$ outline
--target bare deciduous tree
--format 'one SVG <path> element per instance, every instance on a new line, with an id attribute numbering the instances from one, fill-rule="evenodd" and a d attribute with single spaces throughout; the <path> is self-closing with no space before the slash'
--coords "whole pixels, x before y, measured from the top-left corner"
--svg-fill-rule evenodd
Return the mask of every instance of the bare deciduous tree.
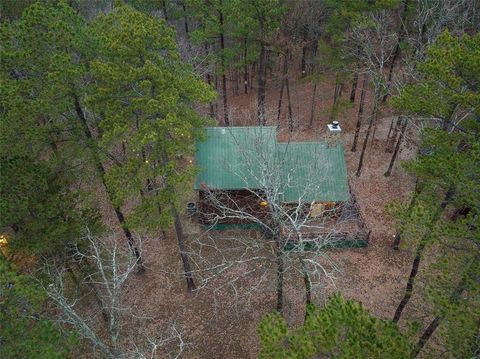
<path id="1" fill-rule="evenodd" d="M 62 312 L 61 322 L 74 327 L 78 334 L 92 343 L 94 349 L 98 354 L 108 358 L 153 358 L 158 356 L 159 351 L 172 346 L 177 347 L 176 353 L 171 356 L 177 358 L 186 346 L 181 334 L 174 325 L 164 332 L 169 332 L 164 338 L 141 337 L 141 333 L 137 330 L 134 335 L 127 327 L 128 322 L 134 319 L 139 319 L 143 322 L 148 319 L 135 315 L 133 308 L 123 299 L 131 274 L 135 272 L 136 262 L 127 249 L 120 246 L 115 236 L 96 238 L 87 231 L 85 240 L 88 244 L 88 251 L 77 250 L 75 256 L 78 261 L 88 261 L 92 266 L 92 272 L 83 279 L 83 284 L 89 287 L 95 287 L 99 306 L 99 310 L 82 307 L 80 298 L 75 295 L 71 298 L 68 283 L 64 280 L 65 269 L 47 265 L 47 269 L 52 281 L 45 288 L 47 295 Z M 101 327 L 103 322 L 98 320 L 99 312 L 107 318 L 105 328 Z"/>
<path id="2" fill-rule="evenodd" d="M 391 175 L 392 169 L 400 149 L 400 146 L 405 135 L 408 123 L 408 118 L 404 118 L 399 137 L 394 149 L 392 157 L 387 170 L 384 175 L 387 177 Z M 401 118 L 400 115 L 399 118 Z M 395 140 L 396 136 L 394 139 Z"/>
<path id="3" fill-rule="evenodd" d="M 388 81 L 384 70 L 385 66 L 391 61 L 397 40 L 397 34 L 390 29 L 391 19 L 392 14 L 388 11 L 376 11 L 368 14 L 368 21 L 358 24 L 352 34 L 352 38 L 354 46 L 350 52 L 357 57 L 359 65 L 368 76 L 373 87 L 373 92 L 372 109 L 369 118 L 368 127 L 360 156 L 359 164 L 356 173 L 356 177 L 360 176 L 367 145 L 372 130 L 372 142 L 375 135 L 376 124 L 381 100 L 385 95 L 389 88 L 387 85 Z M 356 149 L 356 142 L 352 148 Z"/>
<path id="4" fill-rule="evenodd" d="M 413 23 L 413 29 L 408 35 L 407 40 L 410 45 L 415 49 L 413 54 L 416 62 L 424 60 L 426 53 L 426 48 L 432 44 L 441 32 L 448 28 L 451 33 L 458 34 L 463 34 L 478 27 L 478 8 L 479 4 L 477 0 L 445 0 L 441 1 L 419 0 L 416 6 Z"/>
<path id="5" fill-rule="evenodd" d="M 327 176 L 332 171 L 327 167 L 342 165 L 325 160 L 329 149 L 323 144 L 276 143 L 276 132 L 261 127 L 250 129 L 247 138 L 236 138 L 234 132 L 229 133 L 240 157 L 239 164 L 232 165 L 228 158 L 218 165 L 237 178 L 244 188 L 241 192 L 214 189 L 204 185 L 199 209 L 201 218 L 212 226 L 225 223 L 257 226 L 257 231 L 242 230 L 233 233 L 208 231 L 196 238 L 195 247 L 189 255 L 194 263 L 199 288 L 208 285 L 218 274 L 227 272 L 236 266 L 242 266 L 243 270 L 221 285 L 230 287 L 237 294 L 240 278 L 250 275 L 258 277 L 257 287 L 250 290 L 265 290 L 264 286 L 274 282 L 276 295 L 276 310 L 284 312 L 284 283 L 286 275 L 300 275 L 305 285 L 305 296 L 307 303 L 322 295 L 327 285 L 333 285 L 338 268 L 328 255 L 326 249 L 345 238 L 345 233 L 358 224 L 357 213 L 348 202 L 329 207 L 313 199 L 333 180 Z M 308 146 L 308 152 L 296 152 L 292 150 L 294 146 Z M 216 252 L 213 256 L 206 255 L 208 251 Z M 307 162 L 299 156 L 308 156 Z M 208 260 L 214 256 L 217 260 Z"/>

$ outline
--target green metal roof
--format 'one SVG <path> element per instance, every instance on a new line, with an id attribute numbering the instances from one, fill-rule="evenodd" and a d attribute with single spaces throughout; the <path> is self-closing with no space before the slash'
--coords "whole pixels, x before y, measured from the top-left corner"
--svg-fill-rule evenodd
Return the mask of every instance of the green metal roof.
<path id="1" fill-rule="evenodd" d="M 345 201 L 349 199 L 349 189 L 347 179 L 346 165 L 344 157 L 343 146 L 339 145 L 335 146 L 328 146 L 324 143 L 320 142 L 307 142 L 293 143 L 277 143 L 277 155 L 280 162 L 281 160 L 282 176 L 282 189 L 284 202 L 295 202 L 300 200 L 301 202 L 324 201 Z"/>
<path id="2" fill-rule="evenodd" d="M 212 189 L 261 189 L 277 181 L 284 202 L 341 201 L 348 201 L 349 195 L 346 168 L 343 150 L 343 146 L 328 147 L 322 142 L 279 143 L 276 139 L 276 127 L 270 126 L 254 127 L 211 127 L 206 129 L 207 140 L 196 145 L 196 162 L 200 171 L 195 183 L 195 189 L 202 189 L 202 183 Z"/>
<path id="3" fill-rule="evenodd" d="M 276 128 L 268 126 L 260 127 L 257 126 L 253 127 L 212 127 L 206 128 L 207 140 L 196 145 L 196 162 L 201 171 L 195 183 L 195 188 L 199 189 L 202 183 L 213 189 L 225 189 L 262 188 L 255 173 L 260 173 L 262 165 L 258 160 L 256 153 L 268 154 L 274 153 L 276 140 Z"/>

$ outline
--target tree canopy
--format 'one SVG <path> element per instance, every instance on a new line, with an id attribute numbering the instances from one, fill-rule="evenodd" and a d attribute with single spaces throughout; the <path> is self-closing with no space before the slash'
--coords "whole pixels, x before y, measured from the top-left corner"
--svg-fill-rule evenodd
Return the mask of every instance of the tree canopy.
<path id="1" fill-rule="evenodd" d="M 93 27 L 99 46 L 98 56 L 91 62 L 91 73 L 95 83 L 89 90 L 87 102 L 99 114 L 98 125 L 101 132 L 100 145 L 104 153 L 112 154 L 115 160 L 107 172 L 107 185 L 112 191 L 115 206 L 120 206 L 142 194 L 140 203 L 134 207 L 127 221 L 137 228 L 155 229 L 168 227 L 172 222 L 170 211 L 159 211 L 159 207 L 179 204 L 184 200 L 181 194 L 193 180 L 195 169 L 188 159 L 193 152 L 193 143 L 202 137 L 202 128 L 209 122 L 197 113 L 194 107 L 197 103 L 208 102 L 214 95 L 210 87 L 196 76 L 189 65 L 182 63 L 177 50 L 173 31 L 163 20 L 159 20 L 126 6 L 119 6 L 112 12 L 97 19 Z"/>
<path id="2" fill-rule="evenodd" d="M 75 344 L 75 339 L 72 333 L 62 331 L 58 325 L 46 318 L 43 312 L 46 295 L 42 288 L 29 276 L 18 274 L 14 268 L 0 255 L 0 319 L 1 327 L 0 340 L 2 344 L 0 348 L 0 355 L 4 358 L 17 358 L 21 357 L 30 358 L 60 359 L 67 358 L 71 346 Z"/>
<path id="3" fill-rule="evenodd" d="M 84 30 L 81 19 L 77 17 L 71 8 L 64 4 L 54 5 L 37 3 L 27 8 L 19 22 L 3 22 L 0 33 L 2 39 L 1 86 L 1 128 L 0 135 L 1 186 L 2 200 L 0 220 L 2 227 L 9 226 L 13 227 L 15 241 L 10 242 L 14 248 L 25 249 L 37 254 L 50 254 L 64 251 L 63 245 L 76 240 L 80 234 L 82 226 L 95 224 L 98 219 L 88 193 L 77 179 L 83 177 L 84 163 L 87 159 L 77 138 L 78 129 L 67 116 L 70 110 L 70 94 L 73 88 L 80 86 L 82 69 L 77 57 L 82 49 L 81 35 Z"/>
<path id="4" fill-rule="evenodd" d="M 288 329 L 285 319 L 277 313 L 268 314 L 262 320 L 258 328 L 261 346 L 260 358 L 268 359 L 279 358 L 314 358 L 321 356 L 340 358 L 407 358 L 411 349 L 410 343 L 400 332 L 396 325 L 388 321 L 382 320 L 372 315 L 357 302 L 345 299 L 339 294 L 334 294 L 322 308 L 311 305 L 307 308 L 305 323 L 299 329 Z"/>
<path id="5" fill-rule="evenodd" d="M 235 304 L 248 297 L 249 319 L 262 317 L 262 305 L 249 310 L 256 299 L 271 308 L 274 295 L 261 296 L 275 284 L 277 312 L 264 316 L 258 327 L 262 358 L 397 358 L 444 355 L 475 358 L 480 351 L 479 336 L 480 310 L 480 34 L 479 0 L 88 0 L 14 0 L 0 3 L 0 357 L 66 358 L 87 347 L 73 333 L 96 345 L 103 343 L 103 354 L 109 357 L 140 356 L 151 346 L 151 356 L 191 350 L 189 335 L 202 335 L 211 328 L 199 325 L 200 331 L 175 322 L 168 331 L 162 316 L 180 319 L 184 312 L 198 316 L 191 323 L 201 322 L 212 297 L 216 315 L 240 309 Z M 323 305 L 316 306 L 338 273 L 348 279 L 341 282 L 358 289 L 350 273 L 342 273 L 327 252 L 330 240 L 346 243 L 376 241 L 370 252 L 386 258 L 380 265 L 397 265 L 385 280 L 402 280 L 403 260 L 394 260 L 402 237 L 402 259 L 413 254 L 409 277 L 392 321 L 375 316 L 357 302 L 335 294 Z M 249 145 L 236 141 L 237 162 L 226 149 L 226 163 L 246 164 L 258 184 L 237 190 L 191 186 L 202 167 L 197 146 L 208 136 L 207 126 L 240 124 L 262 129 Z M 333 176 L 316 167 L 310 144 L 294 142 L 321 138 L 343 159 L 343 147 L 353 138 L 352 152 L 346 158 L 348 172 L 358 159 L 356 178 L 351 177 L 347 200 L 311 202 L 302 195 L 287 204 L 287 189 L 307 193 Z M 283 149 L 306 146 L 299 159 L 291 155 L 292 169 L 282 169 L 290 159 L 260 153 L 268 131 Z M 202 295 L 178 296 L 175 287 L 180 264 L 190 292 L 203 290 Z M 135 307 L 146 310 L 153 302 L 159 309 L 148 323 L 143 312 L 133 321 L 123 315 Z M 341 140 L 325 136 L 326 124 L 340 118 L 342 122 Z M 242 224 L 238 232 L 214 232 L 208 224 Z M 381 149 L 393 153 L 385 176 L 377 176 L 377 166 L 385 162 Z M 302 327 L 289 327 L 293 309 L 306 316 Z M 237 322 L 230 316 L 218 320 L 216 330 L 227 321 L 232 341 Z M 170 239 L 177 239 L 178 262 L 158 259 L 172 257 Z M 384 302 L 377 314 L 387 316 L 393 308 L 382 298 L 373 298 Z M 392 253 L 384 251 L 392 230 L 397 232 Z M 304 291 L 301 297 L 289 285 L 304 280 Z M 160 296 L 144 287 L 161 280 Z M 395 201 L 384 209 L 381 203 L 411 195 L 410 202 Z M 33 259 L 29 269 L 19 264 L 24 257 Z M 372 291 L 356 296 L 372 303 Z M 355 154 L 359 138 L 364 137 L 360 155 Z M 396 225 L 382 217 L 388 213 L 396 217 Z M 301 171 L 305 182 L 291 183 Z M 208 155 L 212 167 L 224 165 Z M 136 269 L 145 276 L 126 278 Z M 393 172 L 396 157 L 404 162 Z M 252 329 L 259 322 L 243 320 Z M 245 229 L 255 223 L 264 230 Z M 218 311 L 217 305 L 226 305 L 226 312 Z M 106 228 L 115 233 L 106 240 Z M 287 101 L 288 115 L 281 112 Z"/>
<path id="6" fill-rule="evenodd" d="M 395 107 L 424 127 L 421 133 L 421 145 L 418 156 L 404 164 L 405 169 L 416 176 L 419 186 L 411 205 L 404 204 L 397 210 L 397 216 L 400 220 L 401 230 L 408 244 L 417 246 L 416 255 L 403 303 L 407 302 L 414 288 L 413 284 L 420 259 L 429 255 L 430 263 L 424 271 L 428 282 L 423 294 L 434 304 L 434 320 L 424 333 L 418 344 L 420 350 L 438 326 L 447 349 L 465 356 L 471 355 L 478 333 L 478 322 L 480 315 L 478 308 L 478 263 L 480 252 L 479 232 L 480 196 L 480 121 L 480 108 L 478 83 L 480 72 L 478 56 L 480 36 L 465 35 L 459 39 L 445 31 L 429 49 L 425 61 L 417 65 L 421 78 L 406 86 L 401 94 L 393 100 Z M 400 305 L 396 314 L 397 321 L 403 309 Z"/>

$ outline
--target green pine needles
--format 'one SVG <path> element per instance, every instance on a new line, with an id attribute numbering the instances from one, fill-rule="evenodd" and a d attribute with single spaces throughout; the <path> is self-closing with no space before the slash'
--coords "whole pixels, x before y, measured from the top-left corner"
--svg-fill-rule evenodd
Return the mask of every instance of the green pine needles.
<path id="1" fill-rule="evenodd" d="M 286 358 L 304 359 L 322 357 L 366 359 L 377 358 L 403 358 L 408 357 L 412 347 L 408 341 L 401 333 L 396 325 L 392 322 L 380 319 L 372 315 L 357 302 L 344 299 L 341 294 L 335 294 L 329 300 L 325 306 L 321 308 L 312 305 L 308 306 L 304 325 L 296 329 L 289 329 L 285 320 L 281 315 L 275 312 L 265 316 L 258 327 L 261 345 L 261 351 L 259 357 L 263 359 Z"/>

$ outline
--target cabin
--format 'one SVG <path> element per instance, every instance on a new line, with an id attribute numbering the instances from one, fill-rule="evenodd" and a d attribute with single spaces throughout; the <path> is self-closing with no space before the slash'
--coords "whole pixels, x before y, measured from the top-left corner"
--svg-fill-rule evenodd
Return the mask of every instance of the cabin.
<path id="1" fill-rule="evenodd" d="M 201 224 L 218 228 L 225 228 L 232 225 L 247 227 L 252 224 L 247 219 L 237 218 L 222 218 L 220 214 L 223 207 L 233 208 L 253 214 L 259 219 L 268 215 L 267 190 L 270 196 L 274 194 L 285 207 L 299 208 L 300 204 L 305 215 L 320 218 L 328 213 L 330 219 L 337 221 L 347 214 L 351 218 L 353 212 L 357 211 L 356 217 L 361 216 L 349 186 L 343 146 L 338 141 L 328 142 L 278 142 L 277 137 L 277 128 L 273 126 L 253 126 L 249 127 L 207 127 L 205 140 L 196 144 L 195 160 L 199 170 L 194 186 L 197 193 L 196 214 Z M 360 229 L 364 229 L 364 223 L 361 219 Z"/>

